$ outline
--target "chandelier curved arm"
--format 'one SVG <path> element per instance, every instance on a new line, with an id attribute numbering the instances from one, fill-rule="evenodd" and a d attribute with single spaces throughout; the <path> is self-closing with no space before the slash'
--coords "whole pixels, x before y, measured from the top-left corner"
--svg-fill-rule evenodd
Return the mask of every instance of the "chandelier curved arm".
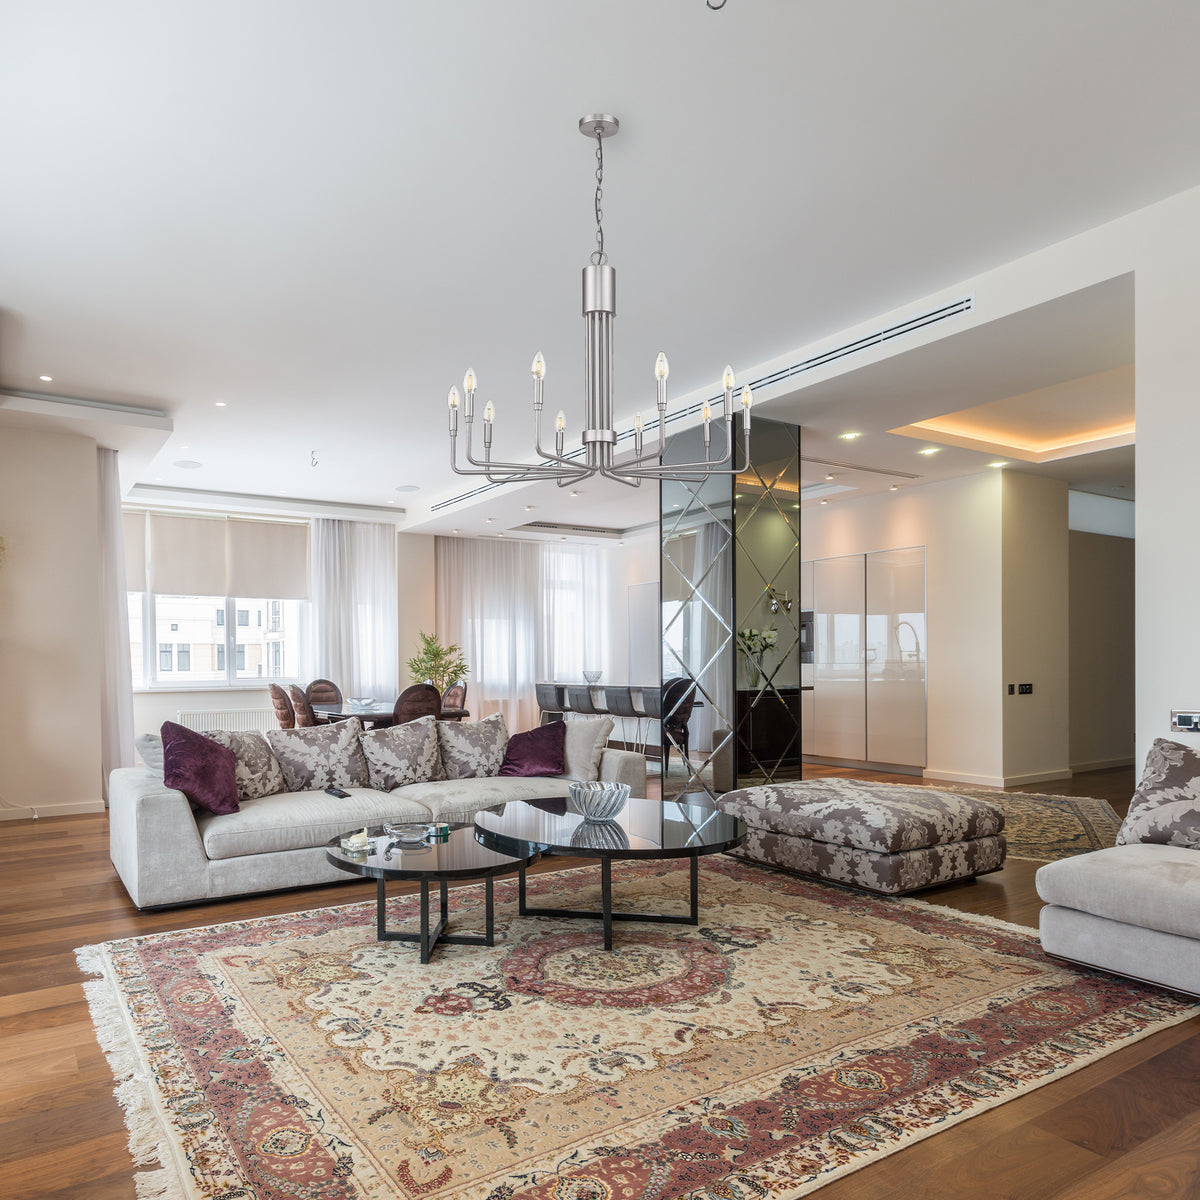
<path id="1" fill-rule="evenodd" d="M 540 402 L 535 402 L 535 450 L 545 461 L 561 464 L 576 470 L 580 470 L 581 464 L 564 456 L 562 452 L 563 448 L 563 430 L 556 428 L 556 453 L 552 453 L 544 449 L 541 443 L 541 426 L 542 406 Z"/>
<path id="2" fill-rule="evenodd" d="M 681 464 L 662 464 L 658 466 L 621 468 L 622 473 L 630 477 L 650 479 L 666 479 L 699 482 L 712 475 L 741 475 L 749 469 L 750 461 L 749 431 L 746 431 L 743 444 L 743 463 L 726 468 L 725 464 L 733 461 L 735 456 L 727 452 L 723 459 Z"/>
<path id="3" fill-rule="evenodd" d="M 571 471 L 544 464 L 491 463 L 486 461 L 470 467 L 460 467 L 456 460 L 456 435 L 451 433 L 450 460 L 451 469 L 455 474 L 487 478 L 490 482 L 497 483 L 563 479 L 572 482 L 585 478 L 588 472 L 575 465 Z"/>

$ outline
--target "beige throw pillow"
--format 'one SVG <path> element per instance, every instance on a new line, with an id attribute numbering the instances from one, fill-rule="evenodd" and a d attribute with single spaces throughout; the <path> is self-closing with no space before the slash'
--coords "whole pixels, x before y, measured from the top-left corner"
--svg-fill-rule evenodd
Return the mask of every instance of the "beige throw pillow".
<path id="1" fill-rule="evenodd" d="M 431 715 L 407 723 L 363 732 L 359 739 L 367 761 L 371 787 L 383 791 L 390 791 L 397 787 L 444 778 L 441 762 L 436 718 Z"/>
<path id="2" fill-rule="evenodd" d="M 594 781 L 598 779 L 600 761 L 608 738 L 614 726 L 613 720 L 609 717 L 569 719 L 565 722 L 566 728 L 564 747 L 565 776 L 582 781 Z"/>

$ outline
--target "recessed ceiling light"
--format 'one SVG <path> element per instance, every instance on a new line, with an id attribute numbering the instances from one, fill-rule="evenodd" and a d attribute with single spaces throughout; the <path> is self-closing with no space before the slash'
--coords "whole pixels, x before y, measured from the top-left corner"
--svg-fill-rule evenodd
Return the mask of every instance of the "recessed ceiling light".
<path id="1" fill-rule="evenodd" d="M 395 491 L 398 493 L 414 493 L 420 490 L 418 485 L 409 484 L 396 486 Z"/>
<path id="2" fill-rule="evenodd" d="M 679 504 L 675 504 L 671 505 L 672 509 L 677 509 L 679 508 Z"/>
<path id="3" fill-rule="evenodd" d="M 929 456 L 938 453 L 941 449 L 938 447 L 927 447 L 918 451 L 919 454 Z"/>
<path id="4" fill-rule="evenodd" d="M 534 506 L 532 505 L 526 505 L 525 507 L 525 511 L 528 512 L 533 511 Z"/>
<path id="5" fill-rule="evenodd" d="M 288 493 L 285 489 L 280 489 L 278 494 L 285 495 Z"/>
<path id="6" fill-rule="evenodd" d="M 190 445 L 181 445 L 178 449 L 185 451 L 190 449 Z"/>
<path id="7" fill-rule="evenodd" d="M 184 460 L 176 460 L 173 464 L 176 468 L 185 469 L 197 469 L 201 468 L 203 464 L 198 461 L 186 459 Z"/>
<path id="8" fill-rule="evenodd" d="M 559 539 L 562 541 L 566 541 L 567 540 L 567 536 L 563 536 Z"/>
<path id="9" fill-rule="evenodd" d="M 456 528 L 451 530 L 452 534 L 458 534 L 462 531 L 459 531 L 461 530 Z"/>
<path id="10" fill-rule="evenodd" d="M 387 504 L 391 505 L 395 505 L 397 501 L 388 499 Z"/>
<path id="11" fill-rule="evenodd" d="M 892 484 L 889 490 L 893 492 L 899 490 L 899 484 Z"/>
<path id="12" fill-rule="evenodd" d="M 798 509 L 801 507 L 799 503 L 794 503 L 792 506 L 793 509 Z"/>
<path id="13" fill-rule="evenodd" d="M 833 473 L 828 473 L 824 476 L 826 481 L 832 481 L 835 477 Z"/>
<path id="14" fill-rule="evenodd" d="M 494 518 L 490 517 L 486 518 L 486 523 L 490 523 L 489 524 L 494 522 Z"/>
<path id="15" fill-rule="evenodd" d="M 841 440 L 852 441 L 862 436 L 861 432 L 851 431 L 839 435 Z"/>
<path id="16" fill-rule="evenodd" d="M 40 375 L 39 378 L 41 381 L 50 382 L 52 381 L 52 377 L 48 375 Z"/>
<path id="17" fill-rule="evenodd" d="M 1009 465 L 1007 461 L 996 461 L 988 464 L 990 468 L 1001 468 Z"/>
<path id="18" fill-rule="evenodd" d="M 743 495 L 741 494 L 735 494 L 735 499 L 739 499 L 737 500 L 743 499 Z"/>
<path id="19" fill-rule="evenodd" d="M 618 541 L 618 545 L 621 546 L 625 545 L 624 544 L 624 542 L 622 541 Z"/>
<path id="20" fill-rule="evenodd" d="M 502 532 L 495 535 L 499 538 L 503 538 L 505 536 L 503 532 Z"/>
<path id="21" fill-rule="evenodd" d="M 827 505 L 828 503 L 828 499 L 821 499 L 820 502 L 821 505 Z"/>
<path id="22" fill-rule="evenodd" d="M 218 401 L 214 403 L 216 407 L 227 407 L 227 402 L 222 401 Z"/>
<path id="23" fill-rule="evenodd" d="M 155 481 L 157 482 L 161 482 L 163 481 L 163 477 L 155 477 Z"/>
<path id="24" fill-rule="evenodd" d="M 577 498 L 580 492 L 574 490 L 569 493 L 571 498 Z"/>

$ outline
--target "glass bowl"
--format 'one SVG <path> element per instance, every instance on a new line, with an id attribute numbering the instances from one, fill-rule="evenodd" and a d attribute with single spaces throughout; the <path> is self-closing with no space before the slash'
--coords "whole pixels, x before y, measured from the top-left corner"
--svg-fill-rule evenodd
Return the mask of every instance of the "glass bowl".
<path id="1" fill-rule="evenodd" d="M 610 821 L 624 809 L 630 794 L 630 785 L 606 782 L 572 782 L 569 786 L 569 794 L 566 802 L 568 811 L 583 816 L 584 820 L 590 822 Z"/>
<path id="2" fill-rule="evenodd" d="M 398 841 L 408 844 L 416 844 L 424 841 L 429 831 L 429 824 L 425 822 L 391 822 L 383 824 L 386 833 Z"/>
<path id="3" fill-rule="evenodd" d="M 590 686 L 595 686 L 601 678 L 603 673 L 602 670 L 584 670 L 583 673 L 585 680 Z"/>

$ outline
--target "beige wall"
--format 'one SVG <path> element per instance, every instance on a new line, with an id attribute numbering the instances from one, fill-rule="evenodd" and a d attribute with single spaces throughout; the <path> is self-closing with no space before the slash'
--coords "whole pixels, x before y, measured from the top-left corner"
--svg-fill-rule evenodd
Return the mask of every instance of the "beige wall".
<path id="1" fill-rule="evenodd" d="M 0 533 L 8 551 L 0 570 L 0 680 L 3 684 L 3 718 L 0 722 L 0 818 L 102 810 L 100 726 L 101 648 L 98 609 L 97 451 L 95 441 L 77 436 L 0 428 Z"/>
<path id="2" fill-rule="evenodd" d="M 1073 531 L 1069 535 L 1070 581 L 1070 761 L 1073 770 L 1082 771 L 1128 764 L 1134 762 L 1135 725 L 1134 592 L 1135 542 L 1128 538 Z"/>
<path id="3" fill-rule="evenodd" d="M 1001 599 L 1002 478 L 998 472 L 988 473 L 802 511 L 801 551 L 805 561 L 924 544 L 927 556 L 927 776 L 990 785 L 1001 784 L 1004 772 L 1002 690 Z"/>
<path id="4" fill-rule="evenodd" d="M 1064 481 L 1012 471 L 1000 472 L 1003 484 L 1002 605 L 1004 778 L 1008 786 L 1070 777 L 1069 751 L 1068 488 Z M 1019 683 L 1032 683 L 1034 692 L 1022 696 Z M 1013 696 L 1007 693 L 1007 684 L 1019 685 Z"/>

